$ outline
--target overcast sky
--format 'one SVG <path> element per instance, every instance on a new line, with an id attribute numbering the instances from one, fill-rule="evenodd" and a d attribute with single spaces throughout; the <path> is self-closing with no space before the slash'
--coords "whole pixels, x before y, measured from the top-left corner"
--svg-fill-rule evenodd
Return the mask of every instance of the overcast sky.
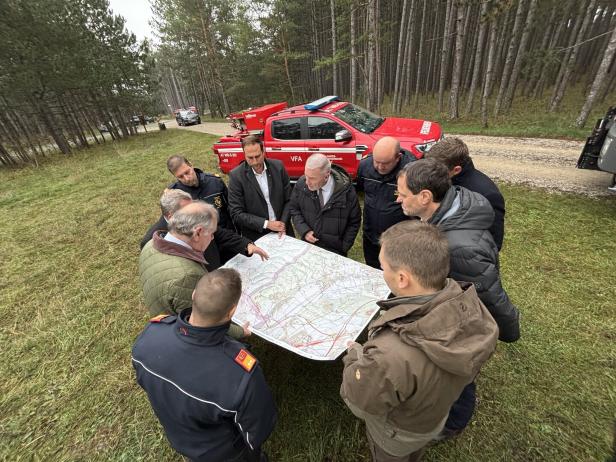
<path id="1" fill-rule="evenodd" d="M 148 0 L 109 0 L 110 6 L 114 13 L 123 16 L 126 20 L 126 25 L 127 29 L 134 33 L 140 42 L 145 37 L 154 41 L 154 35 L 148 22 L 152 16 L 150 4 Z"/>

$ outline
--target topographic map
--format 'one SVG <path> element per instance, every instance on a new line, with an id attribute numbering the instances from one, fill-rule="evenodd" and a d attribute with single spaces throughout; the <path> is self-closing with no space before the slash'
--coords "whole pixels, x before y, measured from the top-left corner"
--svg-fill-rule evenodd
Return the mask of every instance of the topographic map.
<path id="1" fill-rule="evenodd" d="M 270 256 L 269 260 L 263 261 L 257 256 L 248 258 L 238 254 L 223 266 L 237 270 L 242 276 L 243 289 L 241 299 L 233 320 L 241 326 L 248 320 L 252 332 L 269 341 L 305 357 L 316 360 L 334 360 L 345 351 L 348 341 L 355 340 L 379 309 L 375 302 L 388 296 L 389 290 L 383 280 L 381 271 L 288 236 L 281 239 L 274 232 L 257 240 L 256 244 L 266 250 Z"/>

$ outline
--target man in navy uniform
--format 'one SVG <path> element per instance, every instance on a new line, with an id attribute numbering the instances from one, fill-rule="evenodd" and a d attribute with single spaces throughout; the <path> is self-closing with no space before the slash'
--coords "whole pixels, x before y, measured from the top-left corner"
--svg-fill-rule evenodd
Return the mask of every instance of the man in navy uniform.
<path id="1" fill-rule="evenodd" d="M 206 173 L 199 169 L 193 167 L 190 161 L 183 156 L 177 155 L 173 155 L 167 159 L 167 167 L 171 174 L 173 174 L 177 180 L 168 187 L 170 189 L 179 189 L 189 193 L 194 200 L 200 200 L 212 205 L 217 209 L 219 217 L 219 226 L 235 230 L 228 209 L 228 191 L 225 184 L 219 175 Z"/>
<path id="2" fill-rule="evenodd" d="M 172 447 L 190 460 L 214 462 L 230 461 L 241 462 L 262 462 L 268 460 L 260 448 L 273 431 L 277 417 L 276 407 L 257 359 L 245 349 L 245 345 L 226 335 L 241 294 L 241 279 L 239 273 L 231 269 L 220 269 L 202 276 L 193 293 L 193 306 L 174 316 L 161 315 L 152 319 L 133 346 L 132 359 L 139 385 L 144 389 Z"/>
<path id="3" fill-rule="evenodd" d="M 390 227 L 397 223 L 407 219 L 396 202 L 396 179 L 399 172 L 406 164 L 415 160 L 413 155 L 400 147 L 399 141 L 392 137 L 383 137 L 375 145 L 372 153 L 360 161 L 357 174 L 357 189 L 365 192 L 363 220 L 363 245 L 364 257 L 366 264 L 375 268 L 380 268 L 379 256 L 380 248 L 379 240 L 382 233 Z"/>

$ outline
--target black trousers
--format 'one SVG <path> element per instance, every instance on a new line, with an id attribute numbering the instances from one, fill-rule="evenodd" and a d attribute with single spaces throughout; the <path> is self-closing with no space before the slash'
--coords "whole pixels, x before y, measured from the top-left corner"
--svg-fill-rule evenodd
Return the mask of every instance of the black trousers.
<path id="1" fill-rule="evenodd" d="M 380 250 L 380 245 L 373 243 L 364 236 L 363 239 L 363 247 L 364 257 L 366 264 L 372 267 L 377 269 L 381 269 L 381 267 L 378 258 Z"/>
<path id="2" fill-rule="evenodd" d="M 458 399 L 454 403 L 451 408 L 445 426 L 446 429 L 456 431 L 462 431 L 469 423 L 472 417 L 475 408 L 476 400 L 476 386 L 474 381 L 465 387 Z"/>

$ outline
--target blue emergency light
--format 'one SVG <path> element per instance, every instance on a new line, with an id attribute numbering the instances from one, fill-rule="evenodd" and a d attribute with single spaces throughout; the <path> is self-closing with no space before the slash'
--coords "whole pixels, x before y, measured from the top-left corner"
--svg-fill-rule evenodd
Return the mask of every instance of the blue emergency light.
<path id="1" fill-rule="evenodd" d="M 335 101 L 339 101 L 339 97 L 337 96 L 328 96 L 321 98 L 310 103 L 304 105 L 304 109 L 311 111 L 317 110 L 330 103 Z"/>

